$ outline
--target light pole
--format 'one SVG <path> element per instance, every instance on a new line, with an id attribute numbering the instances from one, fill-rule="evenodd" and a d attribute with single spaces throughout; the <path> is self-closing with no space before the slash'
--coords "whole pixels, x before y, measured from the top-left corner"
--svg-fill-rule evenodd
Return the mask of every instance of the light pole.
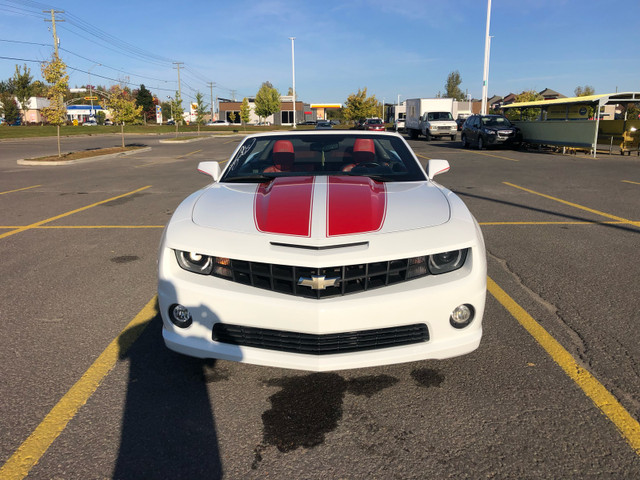
<path id="1" fill-rule="evenodd" d="M 295 81 L 295 64 L 294 47 L 294 43 L 295 37 L 288 37 L 291 41 L 292 61 L 292 78 L 293 76 L 292 85 L 292 90 L 293 98 L 292 102 L 293 106 L 293 128 L 296 129 L 296 104 Z"/>
<path id="2" fill-rule="evenodd" d="M 92 92 L 91 75 L 91 70 L 96 66 L 101 66 L 101 64 L 99 63 L 94 63 L 88 70 L 89 85 L 90 91 L 90 98 L 91 104 L 90 117 L 92 116 L 96 117 L 95 116 L 93 112 L 93 96 Z"/>
<path id="3" fill-rule="evenodd" d="M 488 80 L 489 68 L 490 48 L 491 38 L 489 34 L 490 30 L 491 1 L 492 0 L 488 0 L 487 12 L 486 31 L 485 46 L 484 65 L 483 82 L 482 93 L 481 114 L 485 115 L 487 112 Z"/>
<path id="4" fill-rule="evenodd" d="M 394 117 L 395 127 L 396 133 L 398 130 L 398 122 L 399 116 L 400 98 L 401 94 L 398 94 L 397 97 L 397 102 L 396 111 Z"/>

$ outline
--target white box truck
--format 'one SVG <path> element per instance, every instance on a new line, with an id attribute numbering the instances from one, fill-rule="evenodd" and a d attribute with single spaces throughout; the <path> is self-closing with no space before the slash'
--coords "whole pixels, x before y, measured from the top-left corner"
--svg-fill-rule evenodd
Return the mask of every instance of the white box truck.
<path id="1" fill-rule="evenodd" d="M 450 98 L 417 98 L 406 100 L 406 110 L 405 127 L 411 139 L 416 139 L 421 134 L 425 136 L 428 141 L 434 138 L 448 137 L 452 140 L 456 140 L 457 129 L 457 125 L 453 117 L 453 105 L 454 99 Z"/>

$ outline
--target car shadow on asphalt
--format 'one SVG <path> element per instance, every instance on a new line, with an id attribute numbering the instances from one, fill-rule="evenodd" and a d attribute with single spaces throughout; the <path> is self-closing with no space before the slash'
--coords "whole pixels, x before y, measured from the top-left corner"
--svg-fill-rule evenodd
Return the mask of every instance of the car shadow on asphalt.
<path id="1" fill-rule="evenodd" d="M 130 361 L 129 379 L 123 416 L 120 447 L 113 475 L 113 479 L 149 479 L 162 478 L 215 479 L 222 478 L 222 466 L 213 410 L 207 391 L 210 373 L 206 373 L 215 361 L 186 357 L 173 352 L 165 347 L 161 334 L 162 320 L 158 313 L 149 324 L 130 328 L 120 336 L 120 346 L 121 358 Z M 129 348 L 133 339 L 135 343 Z"/>
<path id="2" fill-rule="evenodd" d="M 636 233 L 640 233 L 640 229 L 634 226 L 631 222 L 627 224 L 623 223 L 611 223 L 611 220 L 607 221 L 605 220 L 599 221 L 584 217 L 562 213 L 546 209 L 534 207 L 526 204 L 512 202 L 503 200 L 481 195 L 473 194 L 454 189 L 451 190 L 460 197 L 477 199 L 519 208 L 527 210 L 551 215 L 568 221 L 577 222 L 583 222 L 596 223 L 605 227 Z"/>

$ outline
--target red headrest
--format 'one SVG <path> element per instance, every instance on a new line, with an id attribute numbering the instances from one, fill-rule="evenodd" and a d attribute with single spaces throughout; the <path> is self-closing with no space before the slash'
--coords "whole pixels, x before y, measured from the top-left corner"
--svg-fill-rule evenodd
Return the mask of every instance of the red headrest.
<path id="1" fill-rule="evenodd" d="M 274 171 L 291 171 L 295 160 L 294 148 L 291 141 L 287 140 L 279 140 L 275 142 L 273 149 L 273 155 Z"/>
<path id="2" fill-rule="evenodd" d="M 355 141 L 353 149 L 354 153 L 357 152 L 366 152 L 375 153 L 374 141 L 371 139 L 358 138 Z"/>
<path id="3" fill-rule="evenodd" d="M 273 149 L 273 153 L 294 153 L 292 142 L 288 140 L 279 140 L 275 142 Z"/>

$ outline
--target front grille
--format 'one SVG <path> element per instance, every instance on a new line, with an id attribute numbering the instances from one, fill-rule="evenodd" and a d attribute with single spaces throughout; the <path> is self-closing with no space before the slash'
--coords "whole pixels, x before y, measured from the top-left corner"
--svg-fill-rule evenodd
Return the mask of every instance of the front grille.
<path id="1" fill-rule="evenodd" d="M 216 258 L 212 275 L 217 277 L 243 284 L 280 293 L 315 299 L 320 299 L 357 293 L 399 283 L 427 275 L 426 265 L 412 265 L 412 259 L 404 259 L 362 264 L 319 268 L 281 265 L 232 259 L 224 259 Z M 307 286 L 298 285 L 300 278 L 311 279 L 315 277 L 338 278 L 334 285 L 321 289 L 313 289 Z"/>
<path id="2" fill-rule="evenodd" d="M 497 132 L 499 137 L 510 137 L 514 135 L 514 132 L 510 130 L 502 130 Z"/>
<path id="3" fill-rule="evenodd" d="M 283 331 L 218 323 L 214 325 L 212 337 L 214 341 L 236 345 L 303 354 L 320 355 L 363 351 L 401 346 L 425 342 L 429 340 L 429 333 L 426 324 L 418 324 L 370 330 L 320 335 L 306 334 L 288 331 Z"/>

